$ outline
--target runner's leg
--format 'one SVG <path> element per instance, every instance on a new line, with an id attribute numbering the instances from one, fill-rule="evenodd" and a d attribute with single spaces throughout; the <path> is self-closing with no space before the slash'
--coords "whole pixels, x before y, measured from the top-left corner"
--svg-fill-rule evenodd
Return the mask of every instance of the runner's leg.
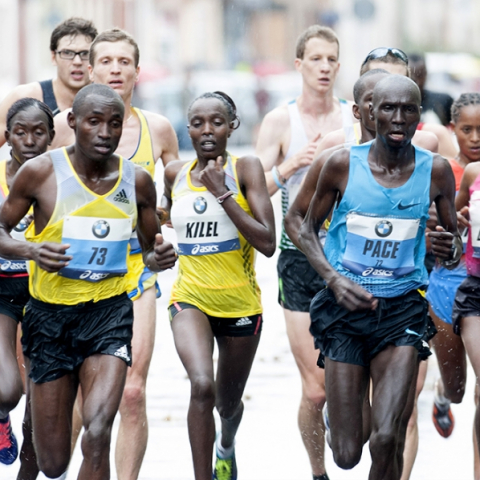
<path id="1" fill-rule="evenodd" d="M 407 425 L 413 410 L 418 369 L 418 352 L 416 348 L 408 346 L 395 347 L 390 345 L 372 359 L 370 369 L 373 385 L 372 410 L 372 432 L 370 438 L 370 450 L 372 458 L 372 463 L 369 480 L 381 480 L 387 478 L 391 480 L 398 480 L 401 476 L 403 465 L 403 454 Z"/>
<path id="2" fill-rule="evenodd" d="M 301 376 L 302 384 L 302 395 L 298 415 L 298 423 L 302 439 L 309 457 L 313 475 L 318 476 L 325 474 L 324 450 L 325 446 L 325 430 L 322 411 L 326 399 L 325 390 L 325 371 L 317 366 L 319 351 L 315 350 L 313 338 L 309 331 L 310 323 L 310 316 L 308 312 L 301 312 L 284 309 L 287 333 L 291 349 Z"/>
<path id="3" fill-rule="evenodd" d="M 155 341 L 156 299 L 156 290 L 153 286 L 143 292 L 138 299 L 133 302 L 134 310 L 134 316 L 132 346 L 132 367 L 128 369 L 126 383 L 120 406 L 120 422 L 115 453 L 116 471 L 119 480 L 137 480 L 147 446 L 148 436 L 148 422 L 146 408 L 146 383 Z"/>
<path id="4" fill-rule="evenodd" d="M 214 339 L 211 327 L 206 315 L 195 309 L 183 309 L 172 319 L 172 328 L 176 349 L 187 372 L 191 385 L 191 395 L 187 421 L 189 436 L 192 452 L 195 480 L 212 480 L 212 462 L 213 446 L 215 438 L 215 425 L 213 411 L 215 404 L 215 387 L 213 363 L 212 354 L 213 356 Z"/>

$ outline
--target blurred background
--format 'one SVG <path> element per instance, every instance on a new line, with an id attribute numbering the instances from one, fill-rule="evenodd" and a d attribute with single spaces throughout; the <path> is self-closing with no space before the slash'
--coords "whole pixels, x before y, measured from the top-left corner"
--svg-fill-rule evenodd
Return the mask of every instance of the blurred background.
<path id="1" fill-rule="evenodd" d="M 117 26 L 129 31 L 139 43 L 141 54 L 141 73 L 135 96 L 136 106 L 161 113 L 171 121 L 177 132 L 181 148 L 190 148 L 190 143 L 186 131 L 186 109 L 193 98 L 205 91 L 223 90 L 233 97 L 239 108 L 242 124 L 231 140 L 239 145 L 252 145 L 260 122 L 266 112 L 297 95 L 301 87 L 300 78 L 293 67 L 296 38 L 308 25 L 318 23 L 332 27 L 339 35 L 341 68 L 336 87 L 337 96 L 350 99 L 362 60 L 371 49 L 381 46 L 398 47 L 408 53 L 425 53 L 428 71 L 427 88 L 448 93 L 455 98 L 462 92 L 480 90 L 480 61 L 476 54 L 480 52 L 480 0 L 0 0 L 0 36 L 2 48 L 0 67 L 0 99 L 17 84 L 50 78 L 56 74 L 50 59 L 49 39 L 52 29 L 61 21 L 70 16 L 80 16 L 93 20 L 99 30 Z"/>

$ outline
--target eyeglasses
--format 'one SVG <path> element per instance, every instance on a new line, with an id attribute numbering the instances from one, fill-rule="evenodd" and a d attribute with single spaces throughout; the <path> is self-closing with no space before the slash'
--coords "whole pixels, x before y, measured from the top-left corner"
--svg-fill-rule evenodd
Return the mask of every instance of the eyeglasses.
<path id="1" fill-rule="evenodd" d="M 56 51 L 56 52 L 60 57 L 61 58 L 67 60 L 72 60 L 78 55 L 81 60 L 86 62 L 89 58 L 89 51 L 87 50 L 79 51 L 75 51 L 66 49 L 64 50 Z"/>
<path id="2" fill-rule="evenodd" d="M 374 60 L 386 57 L 389 53 L 393 56 L 399 59 L 408 65 L 408 57 L 402 50 L 395 48 L 384 47 L 380 47 L 371 51 L 366 57 L 362 64 L 362 67 L 367 63 L 372 60 Z"/>

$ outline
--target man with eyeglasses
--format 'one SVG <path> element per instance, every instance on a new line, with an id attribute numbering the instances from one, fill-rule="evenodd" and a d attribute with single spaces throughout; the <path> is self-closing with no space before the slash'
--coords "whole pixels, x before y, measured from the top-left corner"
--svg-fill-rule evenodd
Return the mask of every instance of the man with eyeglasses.
<path id="1" fill-rule="evenodd" d="M 57 74 L 56 78 L 18 86 L 8 94 L 0 104 L 0 147 L 6 142 L 3 133 L 6 128 L 6 119 L 7 111 L 14 102 L 22 98 L 31 97 L 42 101 L 47 104 L 55 115 L 72 106 L 74 98 L 78 91 L 90 82 L 88 72 L 89 49 L 98 32 L 94 25 L 91 21 L 76 17 L 72 17 L 59 24 L 53 31 L 51 35 L 50 46 L 52 62 L 57 68 Z"/>

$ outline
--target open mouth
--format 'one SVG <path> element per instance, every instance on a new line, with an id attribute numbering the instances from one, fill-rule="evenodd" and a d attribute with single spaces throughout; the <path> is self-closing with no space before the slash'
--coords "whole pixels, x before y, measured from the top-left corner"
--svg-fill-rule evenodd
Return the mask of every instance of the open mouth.
<path id="1" fill-rule="evenodd" d="M 94 147 L 96 151 L 102 154 L 108 154 L 110 151 L 110 147 L 111 146 L 102 144 L 98 144 Z"/>
<path id="2" fill-rule="evenodd" d="M 401 141 L 405 138 L 405 134 L 402 132 L 391 132 L 389 135 L 390 138 L 396 141 Z"/>
<path id="3" fill-rule="evenodd" d="M 215 148 L 216 147 L 216 143 L 212 141 L 208 140 L 207 141 L 201 142 L 201 145 L 204 150 L 211 150 Z"/>
<path id="4" fill-rule="evenodd" d="M 71 76 L 76 80 L 82 80 L 84 77 L 84 72 L 80 70 L 75 70 L 71 72 Z"/>
<path id="5" fill-rule="evenodd" d="M 119 88 L 123 86 L 123 81 L 119 80 L 113 80 L 108 83 L 108 84 L 111 88 L 116 89 L 114 88 Z"/>

